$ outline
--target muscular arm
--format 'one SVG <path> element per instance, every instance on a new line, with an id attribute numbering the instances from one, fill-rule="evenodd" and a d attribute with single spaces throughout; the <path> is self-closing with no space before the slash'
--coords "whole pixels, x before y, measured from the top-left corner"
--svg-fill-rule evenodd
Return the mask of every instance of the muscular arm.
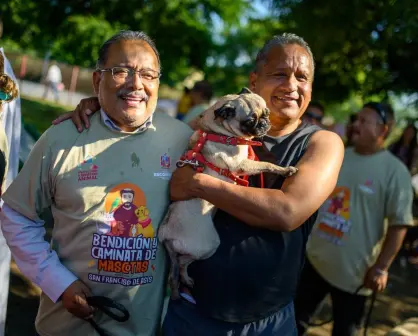
<path id="1" fill-rule="evenodd" d="M 305 153 L 297 166 L 299 170 L 297 174 L 285 180 L 281 190 L 250 188 L 228 183 L 204 174 L 195 174 L 193 178 L 192 196 L 207 200 L 216 206 L 252 226 L 266 228 L 279 231 L 290 231 L 295 229 L 310 217 L 324 202 L 335 187 L 344 154 L 343 143 L 337 134 L 326 131 L 317 131 L 312 137 Z M 174 200 L 176 199 L 172 188 L 172 194 Z"/>

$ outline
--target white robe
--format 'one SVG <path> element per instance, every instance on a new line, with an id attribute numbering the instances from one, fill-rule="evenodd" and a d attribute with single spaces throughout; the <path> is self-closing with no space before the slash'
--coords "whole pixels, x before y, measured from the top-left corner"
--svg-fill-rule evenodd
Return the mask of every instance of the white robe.
<path id="1" fill-rule="evenodd" d="M 9 151 L 9 155 L 8 162 L 9 166 L 6 174 L 5 185 L 5 189 L 9 186 L 18 173 L 19 161 L 21 126 L 21 107 L 20 94 L 19 97 L 13 101 L 3 105 L 3 109 L 1 115 L 1 121 L 6 133 Z M 10 264 L 10 251 L 0 230 L 0 336 L 4 336 L 7 308 L 7 304 L 9 288 Z M 11 65 L 4 54 L 3 48 L 0 48 L 0 52 L 3 54 L 5 61 L 5 73 L 8 75 L 18 84 Z"/>

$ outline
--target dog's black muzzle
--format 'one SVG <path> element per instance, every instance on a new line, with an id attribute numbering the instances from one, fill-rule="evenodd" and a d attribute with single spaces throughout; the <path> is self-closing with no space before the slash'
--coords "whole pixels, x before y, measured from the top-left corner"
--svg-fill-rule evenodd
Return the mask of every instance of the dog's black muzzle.
<path id="1" fill-rule="evenodd" d="M 261 137 L 265 135 L 267 133 L 271 126 L 271 124 L 268 117 L 268 113 L 263 113 L 263 114 L 259 119 L 255 113 L 253 113 L 250 118 L 242 122 L 241 123 L 241 131 L 246 134 L 256 137 Z"/>

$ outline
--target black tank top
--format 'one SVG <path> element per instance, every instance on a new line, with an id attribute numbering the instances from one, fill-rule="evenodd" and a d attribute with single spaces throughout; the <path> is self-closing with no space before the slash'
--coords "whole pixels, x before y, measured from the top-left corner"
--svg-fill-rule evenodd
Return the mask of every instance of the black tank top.
<path id="1" fill-rule="evenodd" d="M 202 310 L 208 316 L 228 322 L 247 323 L 265 318 L 273 314 L 292 301 L 294 297 L 300 273 L 304 260 L 305 246 L 315 220 L 318 213 L 313 214 L 303 225 L 290 232 L 281 232 L 251 227 L 223 211 L 218 210 L 214 219 L 215 226 L 219 234 L 221 243 L 215 254 L 211 258 L 192 263 L 189 268 L 189 275 L 195 280 L 192 294 L 196 300 L 198 309 Z M 292 134 L 276 138 L 267 136 L 263 138 L 263 147 L 253 148 L 261 161 L 273 162 L 281 166 L 296 165 L 304 153 L 311 135 L 321 129 L 315 125 L 301 124 Z M 280 189 L 284 181 L 282 177 L 275 175 L 265 174 L 264 179 L 265 188 Z M 259 186 L 259 176 L 255 176 L 250 179 L 250 185 Z"/>

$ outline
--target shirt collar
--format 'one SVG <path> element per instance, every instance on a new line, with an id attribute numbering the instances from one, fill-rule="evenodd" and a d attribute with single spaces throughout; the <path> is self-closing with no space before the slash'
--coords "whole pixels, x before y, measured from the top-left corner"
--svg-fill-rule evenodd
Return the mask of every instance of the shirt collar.
<path id="1" fill-rule="evenodd" d="M 152 124 L 153 116 L 152 114 L 139 128 L 132 132 L 128 132 L 122 131 L 122 129 L 113 122 L 105 112 L 104 112 L 102 108 L 100 111 L 102 119 L 105 125 L 110 129 L 116 131 L 127 133 L 140 133 L 144 132 L 154 124 Z"/>

